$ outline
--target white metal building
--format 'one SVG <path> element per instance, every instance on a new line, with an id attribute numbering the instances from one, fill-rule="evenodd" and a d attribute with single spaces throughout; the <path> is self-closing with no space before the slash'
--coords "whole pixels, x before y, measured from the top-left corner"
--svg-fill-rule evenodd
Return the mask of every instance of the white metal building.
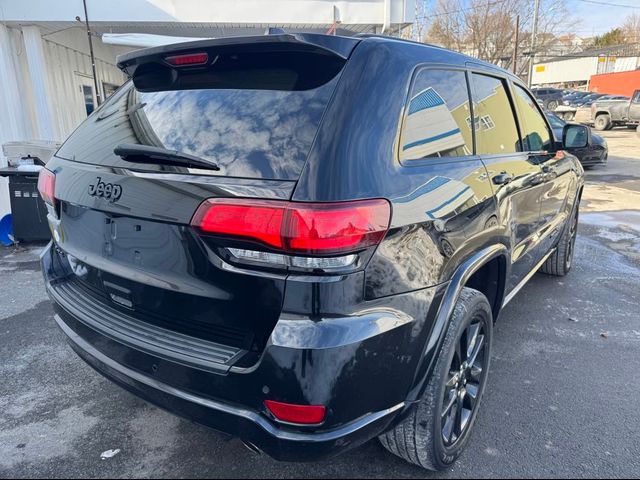
<path id="1" fill-rule="evenodd" d="M 640 47 L 631 46 L 620 46 L 580 52 L 538 63 L 534 65 L 532 84 L 550 86 L 571 84 L 587 85 L 592 75 L 607 73 L 628 71 L 640 68 Z"/>
<path id="2" fill-rule="evenodd" d="M 82 0 L 0 0 L 0 144 L 10 141 L 37 139 L 62 141 L 97 104 L 98 95 L 103 98 L 124 81 L 124 76 L 115 65 L 117 55 L 137 47 L 108 44 L 102 34 L 150 34 L 170 36 L 207 38 L 240 35 L 263 34 L 267 27 L 279 27 L 291 32 L 305 31 L 324 32 L 335 26 L 338 34 L 377 33 L 397 35 L 412 24 L 415 16 L 415 0 L 99 0 L 86 0 L 92 34 L 98 81 L 98 93 L 94 86 Z M 0 178 L 0 218 L 9 210 L 5 181 Z M 5 161 L 0 150 L 0 166 Z"/>

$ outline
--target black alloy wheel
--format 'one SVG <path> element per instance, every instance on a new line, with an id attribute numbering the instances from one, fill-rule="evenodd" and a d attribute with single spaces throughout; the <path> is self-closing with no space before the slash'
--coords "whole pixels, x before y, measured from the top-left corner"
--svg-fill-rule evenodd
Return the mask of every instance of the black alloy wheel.
<path id="1" fill-rule="evenodd" d="M 492 342 L 493 316 L 489 302 L 484 294 L 472 288 L 463 287 L 457 301 L 437 360 L 420 401 L 401 422 L 393 426 L 379 437 L 384 447 L 394 454 L 410 462 L 429 470 L 443 470 L 449 468 L 464 451 L 472 433 L 474 423 L 480 409 L 483 393 L 488 382 Z"/>
<path id="2" fill-rule="evenodd" d="M 441 417 L 441 432 L 444 445 L 448 448 L 454 446 L 458 441 L 465 434 L 478 403 L 478 396 L 486 377 L 486 364 L 487 360 L 484 325 L 481 318 L 474 318 L 457 342 L 454 355 L 449 371 L 449 377 L 445 387 Z"/>
<path id="3" fill-rule="evenodd" d="M 568 271 L 570 270 L 575 247 L 575 243 L 577 235 L 578 220 L 578 216 L 577 211 L 571 221 L 567 246 L 566 258 L 565 263 L 565 270 Z"/>

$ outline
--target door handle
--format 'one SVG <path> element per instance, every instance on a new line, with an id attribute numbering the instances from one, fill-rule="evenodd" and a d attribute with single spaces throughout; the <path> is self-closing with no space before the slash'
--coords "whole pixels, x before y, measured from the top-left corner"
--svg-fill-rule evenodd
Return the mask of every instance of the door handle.
<path id="1" fill-rule="evenodd" d="M 492 182 L 496 185 L 504 185 L 509 183 L 512 181 L 513 177 L 505 172 L 502 172 L 492 177 Z"/>

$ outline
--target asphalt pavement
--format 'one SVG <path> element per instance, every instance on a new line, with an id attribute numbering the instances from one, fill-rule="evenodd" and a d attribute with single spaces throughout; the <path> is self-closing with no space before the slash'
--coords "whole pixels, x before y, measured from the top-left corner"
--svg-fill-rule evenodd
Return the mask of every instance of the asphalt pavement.
<path id="1" fill-rule="evenodd" d="M 99 376 L 73 353 L 54 324 L 52 309 L 44 291 L 37 256 L 41 246 L 0 249 L 0 477 L 291 477 L 304 478 L 377 477 L 434 478 L 467 477 L 640 477 L 639 366 L 640 362 L 640 138 L 625 129 L 605 132 L 612 150 L 608 166 L 589 171 L 582 205 L 575 261 L 572 272 L 563 279 L 537 274 L 504 310 L 495 331 L 492 371 L 481 411 L 467 451 L 450 471 L 434 474 L 407 464 L 387 452 L 376 440 L 336 458 L 318 463 L 280 463 L 247 450 L 237 439 L 229 438 L 150 406 Z"/>

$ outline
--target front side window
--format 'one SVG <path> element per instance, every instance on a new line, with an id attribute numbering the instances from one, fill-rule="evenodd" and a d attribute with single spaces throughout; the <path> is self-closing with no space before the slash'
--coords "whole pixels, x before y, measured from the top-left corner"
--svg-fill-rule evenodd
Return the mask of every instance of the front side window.
<path id="1" fill-rule="evenodd" d="M 478 155 L 505 154 L 520 151 L 520 143 L 512 108 L 506 89 L 505 81 L 497 78 L 480 74 L 472 74 L 472 89 L 477 143 L 476 150 Z"/>
<path id="2" fill-rule="evenodd" d="M 515 99 L 520 120 L 523 144 L 526 151 L 530 151 L 534 152 L 552 149 L 552 142 L 550 133 L 546 123 L 535 102 L 525 89 L 515 84 Z"/>
<path id="3" fill-rule="evenodd" d="M 470 115 L 468 92 L 465 73 L 461 71 L 428 69 L 420 71 L 415 78 L 400 137 L 400 161 L 406 161 L 444 157 L 458 157 L 471 155 L 473 151 L 472 131 L 469 119 Z"/>

